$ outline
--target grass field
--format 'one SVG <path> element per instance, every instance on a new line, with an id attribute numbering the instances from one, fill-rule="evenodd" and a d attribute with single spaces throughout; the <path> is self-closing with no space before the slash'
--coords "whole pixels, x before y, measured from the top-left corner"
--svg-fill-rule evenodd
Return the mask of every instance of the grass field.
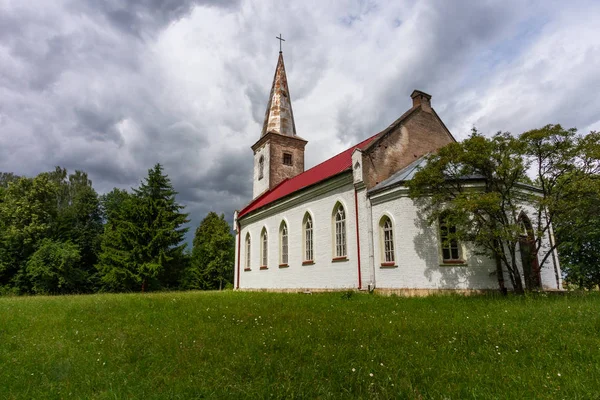
<path id="1" fill-rule="evenodd" d="M 358 294 L 328 293 L 315 295 L 229 292 L 217 293 L 188 292 L 178 293 L 0 298 L 0 398 L 101 398 L 322 398 L 548 398 L 585 399 L 600 398 L 600 296 L 596 294 L 498 298 L 489 296 L 405 298 Z"/>

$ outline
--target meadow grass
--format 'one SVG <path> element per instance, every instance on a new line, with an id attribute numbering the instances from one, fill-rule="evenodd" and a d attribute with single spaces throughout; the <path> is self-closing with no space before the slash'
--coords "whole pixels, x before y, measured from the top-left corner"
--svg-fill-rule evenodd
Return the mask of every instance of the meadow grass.
<path id="1" fill-rule="evenodd" d="M 514 297 L 478 296 L 437 296 L 421 298 L 382 297 L 377 295 L 332 293 L 307 295 L 301 294 L 226 292 L 193 292 L 45 297 L 0 298 L 0 398 L 89 398 L 94 399 L 135 398 L 417 398 L 552 398 L 583 399 L 600 398 L 600 298 L 599 294 Z"/>

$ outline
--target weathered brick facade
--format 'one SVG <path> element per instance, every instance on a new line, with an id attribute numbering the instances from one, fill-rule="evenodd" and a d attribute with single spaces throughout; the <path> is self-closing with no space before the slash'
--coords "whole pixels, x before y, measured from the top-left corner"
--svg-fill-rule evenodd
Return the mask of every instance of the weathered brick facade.
<path id="1" fill-rule="evenodd" d="M 425 154 L 432 152 L 455 140 L 430 105 L 431 96 L 419 91 L 414 91 L 412 95 L 413 101 L 413 107 L 381 133 L 378 139 L 362 151 L 364 180 L 367 188 L 371 188 Z"/>

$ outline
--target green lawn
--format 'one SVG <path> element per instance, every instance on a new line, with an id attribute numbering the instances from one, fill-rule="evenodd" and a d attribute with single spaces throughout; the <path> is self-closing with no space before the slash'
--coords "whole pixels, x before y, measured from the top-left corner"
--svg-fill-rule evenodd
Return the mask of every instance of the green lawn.
<path id="1" fill-rule="evenodd" d="M 0 398 L 147 398 L 402 398 L 550 398 L 583 399 L 600 398 L 600 294 L 500 298 L 491 296 L 406 298 L 358 294 L 349 297 L 339 292 L 315 295 L 229 292 L 217 293 L 201 292 L 50 297 L 0 298 Z"/>

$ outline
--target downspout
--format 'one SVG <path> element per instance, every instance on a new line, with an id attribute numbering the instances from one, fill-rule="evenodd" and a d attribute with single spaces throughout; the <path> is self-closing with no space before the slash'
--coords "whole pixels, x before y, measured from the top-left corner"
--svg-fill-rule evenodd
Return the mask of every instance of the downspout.
<path id="1" fill-rule="evenodd" d="M 237 256 L 237 274 L 236 289 L 239 289 L 240 273 L 240 257 L 241 237 L 241 230 L 240 226 L 239 221 L 236 220 L 237 230 L 237 239 L 238 243 Z"/>
<path id="2" fill-rule="evenodd" d="M 356 229 L 357 250 L 358 270 L 358 287 L 359 291 L 362 288 L 361 269 L 360 243 L 359 234 L 359 228 L 358 205 L 358 197 L 357 190 L 356 187 L 354 191 L 355 197 L 355 207 Z"/>
<path id="3" fill-rule="evenodd" d="M 373 226 L 372 204 L 370 199 L 367 195 L 366 201 L 368 212 L 367 216 L 368 218 L 368 229 L 369 251 L 370 280 L 369 288 L 372 292 L 376 287 L 375 266 L 374 259 Z"/>

